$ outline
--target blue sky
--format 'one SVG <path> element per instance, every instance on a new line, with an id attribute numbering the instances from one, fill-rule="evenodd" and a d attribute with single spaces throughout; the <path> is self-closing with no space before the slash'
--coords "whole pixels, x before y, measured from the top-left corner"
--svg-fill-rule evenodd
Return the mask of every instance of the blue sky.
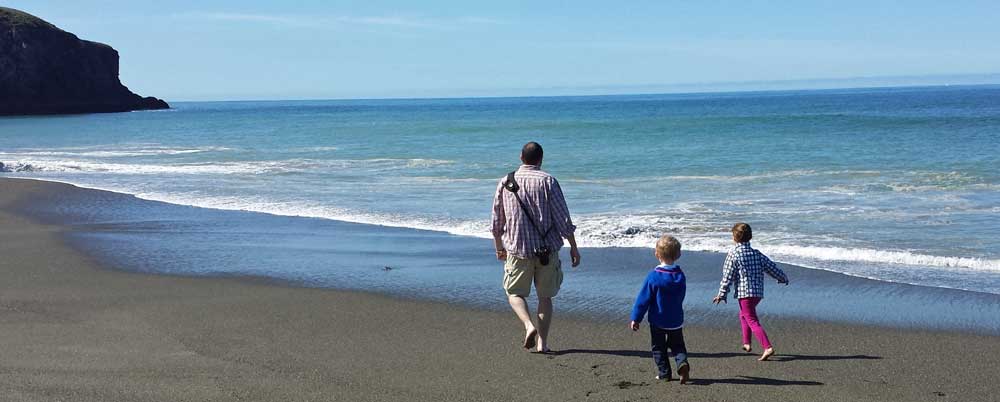
<path id="1" fill-rule="evenodd" d="M 84 38 L 110 44 L 121 52 L 121 80 L 136 92 L 172 100 L 275 99 L 528 95 L 595 93 L 662 92 L 723 88 L 719 83 L 900 76 L 913 78 L 890 80 L 802 81 L 792 86 L 834 86 L 855 83 L 946 83 L 996 79 L 1000 64 L 1000 1 L 732 1 L 571 1 L 362 1 L 142 1 L 132 0 L 72 1 L 14 0 L 4 5 L 30 12 Z"/>

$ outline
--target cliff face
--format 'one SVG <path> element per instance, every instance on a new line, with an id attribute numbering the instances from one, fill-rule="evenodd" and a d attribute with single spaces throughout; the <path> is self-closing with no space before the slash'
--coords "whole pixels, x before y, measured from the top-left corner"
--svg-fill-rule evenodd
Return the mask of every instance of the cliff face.
<path id="1" fill-rule="evenodd" d="M 151 109 L 166 109 L 170 106 L 162 100 L 151 97 L 140 97 L 121 84 L 118 77 L 119 56 L 117 51 L 105 44 L 83 40 L 27 13 L 8 8 L 0 7 L 0 115 L 60 114 L 78 113 L 116 112 Z"/>

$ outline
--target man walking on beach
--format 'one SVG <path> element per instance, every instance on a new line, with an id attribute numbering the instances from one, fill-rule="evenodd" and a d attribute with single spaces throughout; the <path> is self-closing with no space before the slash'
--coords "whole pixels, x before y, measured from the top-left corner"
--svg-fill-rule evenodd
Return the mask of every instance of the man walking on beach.
<path id="1" fill-rule="evenodd" d="M 500 180 L 493 200 L 492 227 L 497 259 L 505 262 L 503 285 L 513 310 L 524 326 L 526 333 L 523 344 L 524 349 L 536 348 L 537 352 L 548 352 L 548 337 L 553 311 L 552 299 L 559 291 L 563 278 L 559 253 L 564 238 L 569 241 L 572 266 L 577 267 L 581 261 L 574 235 L 575 227 L 572 222 L 562 191 L 556 179 L 540 169 L 543 157 L 542 147 L 537 142 L 529 142 L 522 147 L 521 158 L 522 164 L 517 171 L 512 172 Z M 532 321 L 532 317 L 525 298 L 530 295 L 533 282 L 538 296 L 537 327 Z"/>

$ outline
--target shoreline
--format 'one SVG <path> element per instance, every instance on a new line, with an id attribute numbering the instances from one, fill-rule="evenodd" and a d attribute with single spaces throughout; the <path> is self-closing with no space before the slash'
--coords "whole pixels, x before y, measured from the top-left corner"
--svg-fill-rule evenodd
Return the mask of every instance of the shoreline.
<path id="1" fill-rule="evenodd" d="M 490 257 L 490 243 L 478 238 L 457 236 L 444 232 L 253 212 L 203 208 L 143 199 L 127 193 L 85 188 L 66 183 L 16 179 L 60 189 L 53 196 L 19 209 L 21 213 L 50 224 L 69 226 L 64 241 L 101 264 L 127 272 L 194 277 L 234 277 L 287 286 L 368 292 L 401 299 L 431 301 L 494 311 L 506 311 L 506 301 L 496 287 L 498 263 Z M 779 263 L 793 279 L 794 286 L 770 285 L 763 312 L 767 317 L 785 320 L 994 335 L 1000 335 L 1000 295 L 989 293 L 876 280 L 824 270 Z M 567 271 L 560 314 L 597 322 L 614 322 L 631 307 L 635 283 L 649 265 L 647 249 L 617 248 L 584 248 L 586 267 Z M 687 322 L 717 328 L 735 312 L 735 307 L 708 304 L 718 285 L 718 272 L 725 254 L 690 251 L 681 260 L 689 280 Z M 835 299 L 837 303 L 825 303 L 822 298 Z M 212 241 L 223 247 L 206 247 Z"/>
<path id="2" fill-rule="evenodd" d="M 8 176 L 0 176 L 0 179 L 39 181 L 64 184 L 84 190 L 92 190 L 130 197 L 143 201 L 226 212 L 235 212 L 259 214 L 277 217 L 299 219 L 317 219 L 352 224 L 417 231 L 435 232 L 466 238 L 491 240 L 490 236 L 476 234 L 466 231 L 457 231 L 431 225 L 407 225 L 364 218 L 354 218 L 307 213 L 278 212 L 264 209 L 247 209 L 197 203 L 184 202 L 168 197 L 147 197 L 123 190 L 90 185 L 83 185 L 70 181 L 56 179 Z M 773 250 L 765 243 L 759 247 L 775 261 L 784 265 L 826 272 L 885 283 L 998 295 L 994 286 L 985 291 L 953 284 L 944 284 L 936 283 L 928 284 L 920 283 L 924 276 L 915 276 L 892 278 L 881 277 L 869 272 L 855 272 L 834 266 L 848 266 L 852 264 L 882 264 L 886 261 L 872 260 L 819 260 L 803 262 L 795 262 L 796 258 L 812 258 L 799 255 L 789 257 Z M 979 265 L 994 263 L 999 260 L 970 257 L 923 254 L 914 254 L 907 257 L 927 260 L 925 269 L 937 269 L 946 273 L 945 276 L 974 278 L 978 275 L 997 274 L 992 270 Z M 583 244 L 580 248 L 597 249 L 653 249 L 649 247 L 631 244 L 597 245 L 586 245 L 585 241 L 577 240 Z M 890 255 L 903 255 L 907 252 L 896 250 L 883 251 L 875 248 L 867 249 L 847 249 L 845 250 Z M 718 250 L 698 250 L 694 253 L 724 256 L 726 252 Z M 921 266 L 919 262 L 904 262 L 915 266 Z M 950 264 L 955 264 L 964 269 L 956 270 Z M 779 249 L 787 247 L 779 245 Z M 936 276 L 942 274 L 930 274 Z"/>
<path id="3" fill-rule="evenodd" d="M 441 228 L 406 226 L 383 223 L 374 223 L 362 220 L 349 220 L 310 215 L 298 215 L 256 210 L 232 209 L 217 207 L 209 207 L 193 204 L 178 203 L 170 200 L 147 198 L 129 192 L 81 185 L 68 181 L 44 178 L 0 176 L 0 180 L 23 180 L 62 184 L 80 189 L 111 193 L 122 196 L 133 197 L 138 200 L 177 206 L 229 212 L 242 212 L 267 215 L 277 217 L 303 219 L 316 219 L 333 221 L 350 224 L 375 226 L 408 230 L 434 232 L 468 238 L 493 240 L 487 236 L 480 236 L 464 233 L 450 232 Z M 995 294 L 972 289 L 939 285 L 926 285 L 900 281 L 895 281 L 822 267 L 806 265 L 775 260 L 778 264 L 806 269 L 822 271 L 854 278 L 863 279 L 892 284 L 941 289 L 984 294 Z M 652 247 L 627 246 L 619 246 L 580 246 L 585 249 L 645 249 L 652 250 Z M 694 253 L 724 256 L 726 252 L 716 251 L 695 250 Z M 979 260 L 969 257 L 929 256 L 944 259 L 960 259 Z M 854 261 L 842 261 L 846 264 Z M 693 251 L 685 251 L 689 253 Z"/>
<path id="4" fill-rule="evenodd" d="M 765 318 L 779 355 L 766 364 L 738 352 L 738 330 L 734 320 L 721 328 L 689 324 L 685 330 L 693 368 L 691 386 L 655 382 L 645 329 L 633 334 L 625 329 L 625 322 L 605 323 L 557 316 L 553 330 L 554 356 L 530 355 L 517 348 L 521 332 L 512 314 L 430 301 L 405 300 L 367 293 L 276 285 L 247 279 L 153 275 L 113 270 L 65 243 L 65 226 L 39 223 L 12 212 L 14 203 L 47 198 L 64 189 L 42 182 L 0 181 L 0 278 L 0 321 L 2 393 L 16 400 L 277 400 L 632 400 L 672 396 L 701 401 L 730 400 L 991 400 L 998 390 L 991 374 L 1000 363 L 1000 343 L 995 336 Z"/>

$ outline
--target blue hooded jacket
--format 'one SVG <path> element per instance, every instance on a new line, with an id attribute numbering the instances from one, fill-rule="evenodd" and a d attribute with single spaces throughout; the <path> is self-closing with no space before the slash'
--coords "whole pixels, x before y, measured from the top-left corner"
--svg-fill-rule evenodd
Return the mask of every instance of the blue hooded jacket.
<path id="1" fill-rule="evenodd" d="M 678 265 L 662 265 L 653 269 L 648 275 L 636 299 L 631 315 L 631 320 L 640 323 L 647 314 L 650 325 L 662 329 L 677 329 L 683 327 L 683 302 L 686 291 L 686 278 Z"/>

